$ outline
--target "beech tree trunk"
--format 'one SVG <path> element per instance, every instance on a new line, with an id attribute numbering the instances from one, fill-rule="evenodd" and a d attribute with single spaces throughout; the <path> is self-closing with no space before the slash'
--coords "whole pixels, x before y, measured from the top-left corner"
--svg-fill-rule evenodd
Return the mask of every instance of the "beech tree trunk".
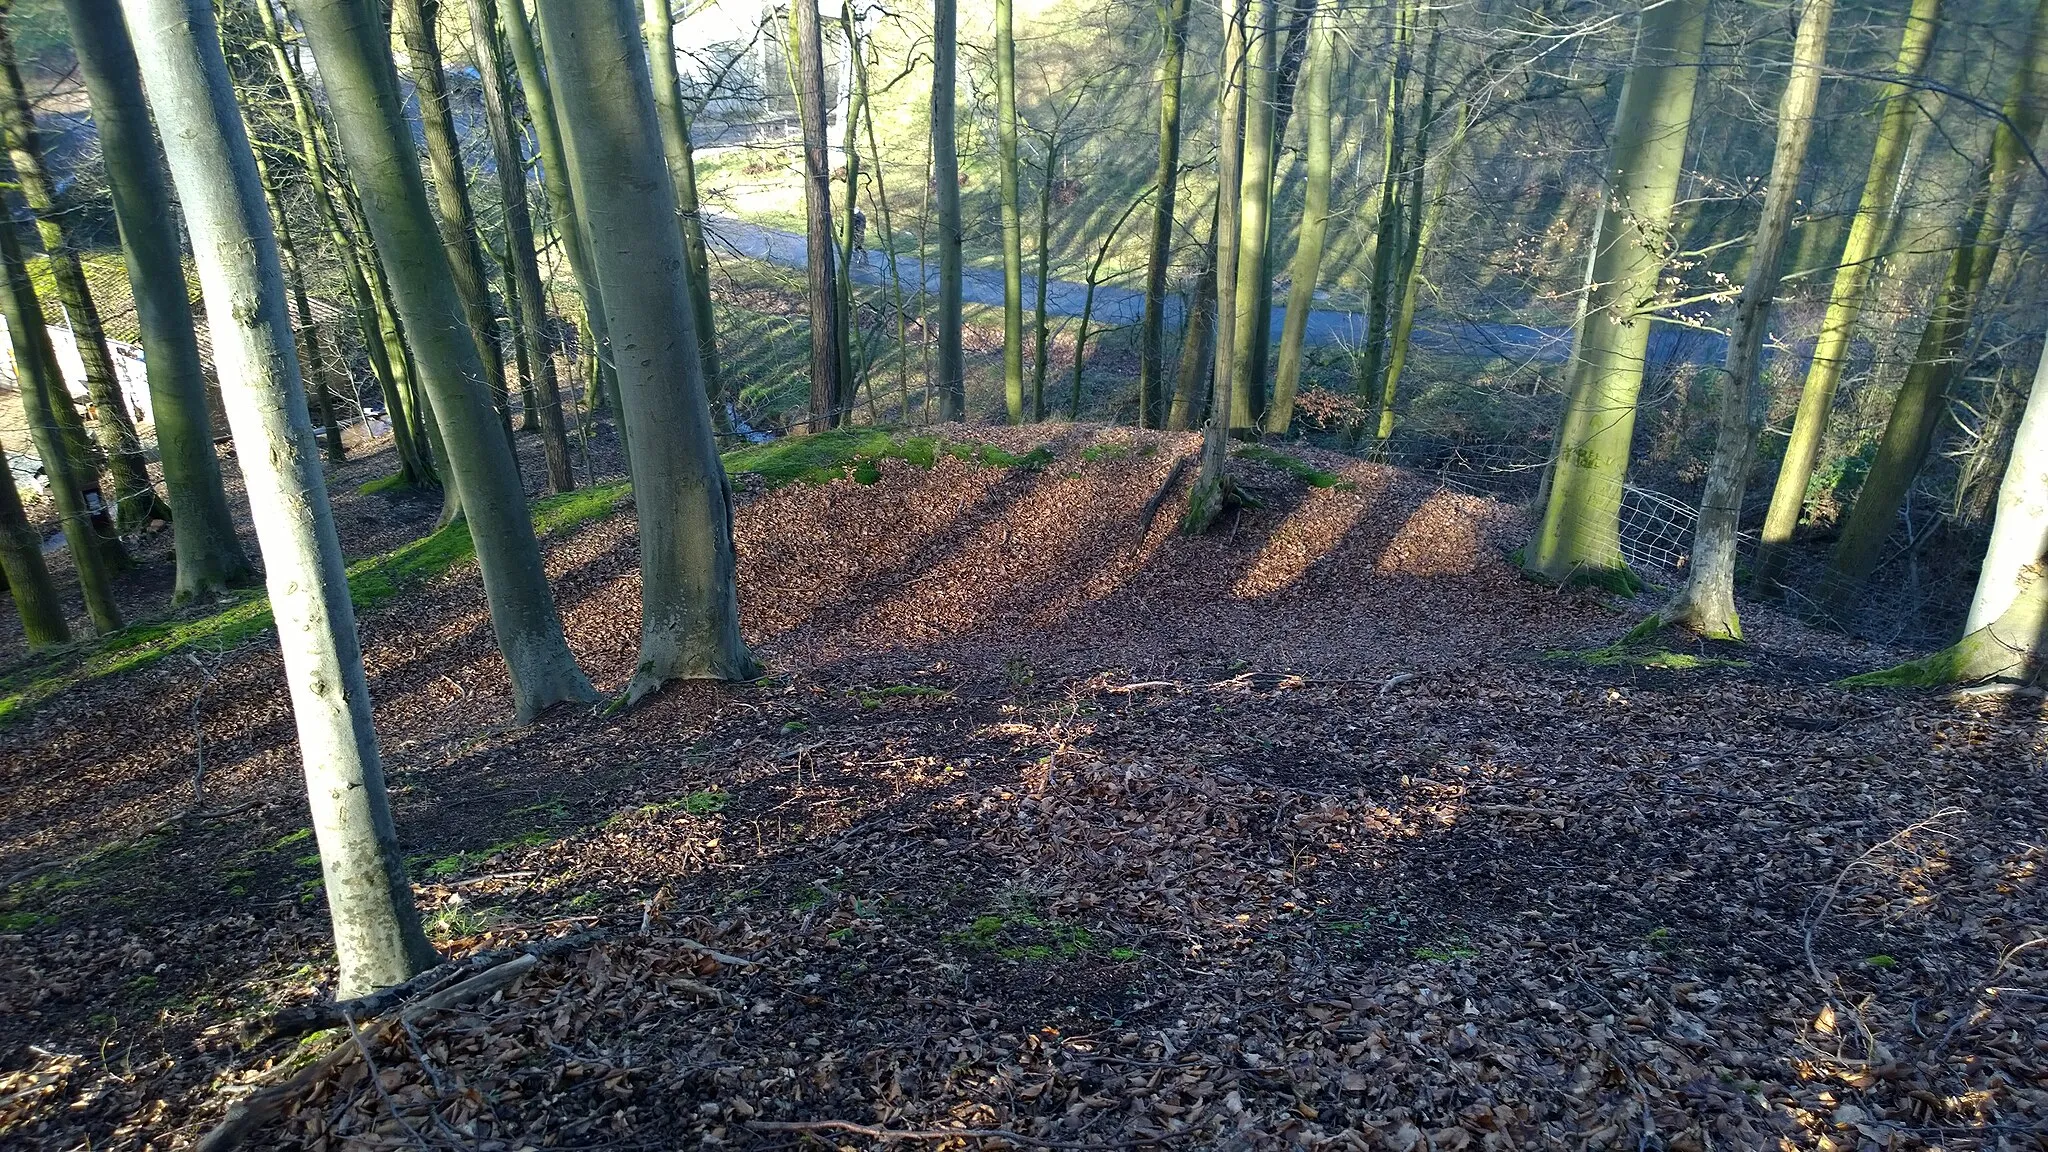
<path id="1" fill-rule="evenodd" d="M 1205 417 L 1217 313 L 1217 275 L 1215 263 L 1214 218 L 1212 214 L 1210 243 L 1202 248 L 1194 279 L 1194 292 L 1182 330 L 1182 344 L 1165 428 L 1170 431 L 1184 432 L 1200 425 Z"/>
<path id="2" fill-rule="evenodd" d="M 1890 204 L 1917 118 L 1916 81 L 1926 61 L 1939 24 L 1941 0 L 1913 0 L 1892 72 L 1897 78 L 1882 89 L 1878 131 L 1864 186 L 1835 274 L 1827 309 L 1803 386 L 1795 419 L 1779 469 L 1757 551 L 1755 578 L 1762 588 L 1773 585 L 1782 571 L 1787 548 L 1798 525 L 1819 454 L 1836 391 L 1880 249 L 1889 232 Z"/>
<path id="3" fill-rule="evenodd" d="M 1259 326 L 1270 326 L 1268 247 L 1268 230 L 1273 173 L 1273 108 L 1277 92 L 1277 0 L 1252 0 L 1244 35 L 1241 149 L 1237 175 L 1238 240 L 1234 246 L 1235 282 L 1231 311 L 1234 327 L 1231 343 L 1228 425 L 1231 429 L 1258 428 L 1263 384 L 1256 371 Z M 1226 365 L 1218 361 L 1219 379 Z"/>
<path id="4" fill-rule="evenodd" d="M 691 287 L 691 296 L 706 390 L 716 419 L 724 400 L 709 271 L 696 178 L 690 112 L 686 109 L 676 63 L 674 6 L 672 0 L 643 0 L 644 31 L 651 68 L 651 78 L 668 170 L 674 190 Z"/>
<path id="5" fill-rule="evenodd" d="M 83 366 L 87 392 L 95 412 L 91 428 L 113 486 L 115 524 L 122 533 L 138 529 L 154 518 L 167 518 L 171 511 L 161 502 L 149 478 L 147 464 L 80 258 L 68 235 L 54 182 L 45 166 L 41 144 L 15 56 L 11 30 L 14 0 L 0 0 L 0 78 L 6 89 L 0 93 L 0 129 L 19 190 L 34 216 L 56 290 Z"/>
<path id="6" fill-rule="evenodd" d="M 2044 348 L 1998 491 L 1990 538 L 1964 628 L 1966 634 L 1986 627 L 2004 615 L 2038 577 L 2043 558 L 2048 556 L 2048 345 Z"/>
<path id="7" fill-rule="evenodd" d="M 268 590 L 286 672 L 340 966 L 337 997 L 346 998 L 402 982 L 436 962 L 412 901 L 388 805 L 344 564 L 320 469 L 289 322 L 281 264 L 207 0 L 122 0 L 193 240 L 227 409 L 266 566 Z"/>
<path id="8" fill-rule="evenodd" d="M 1215 228 L 1216 327 L 1213 384 L 1198 473 L 1181 526 L 1189 536 L 1207 530 L 1223 509 L 1226 494 L 1224 473 L 1233 407 L 1231 395 L 1238 307 L 1241 224 L 1240 195 L 1244 147 L 1243 133 L 1252 7 L 1270 8 L 1273 0 L 1230 0 L 1225 12 L 1225 34 L 1219 87 L 1217 201 Z"/>
<path id="9" fill-rule="evenodd" d="M 1181 94 L 1191 0 L 1154 0 L 1164 40 L 1160 69 L 1159 153 L 1155 177 L 1155 198 L 1145 285 L 1144 308 L 1141 321 L 1138 419 L 1139 427 L 1160 427 L 1166 412 L 1165 316 L 1172 257 L 1178 183 L 1181 124 Z M 1184 317 L 1184 326 L 1193 318 Z"/>
<path id="10" fill-rule="evenodd" d="M 1335 34 L 1331 14 L 1319 12 L 1312 17 L 1309 48 L 1304 70 L 1303 114 L 1305 162 L 1304 204 L 1296 252 L 1290 270 L 1290 285 L 1272 397 L 1264 420 L 1267 432 L 1284 436 L 1289 430 L 1302 367 L 1305 338 L 1326 241 L 1331 177 L 1331 97 Z"/>
<path id="11" fill-rule="evenodd" d="M 439 0 L 395 0 L 392 11 L 406 47 L 432 174 L 436 218 L 461 306 L 482 361 L 484 377 L 508 444 L 512 442 L 509 398 L 498 325 L 461 152 L 449 101 L 437 27 Z"/>
<path id="12" fill-rule="evenodd" d="M 1643 12 L 1635 53 L 1616 112 L 1607 171 L 1608 186 L 1595 230 L 1582 319 L 1573 353 L 1570 388 L 1541 529 L 1525 551 L 1524 566 L 1532 574 L 1553 582 L 1580 580 L 1633 588 L 1636 584 L 1619 551 L 1620 504 L 1660 276 L 1671 247 L 1672 214 L 1701 66 L 1706 0 L 1671 0 Z"/>
<path id="13" fill-rule="evenodd" d="M 848 383 L 842 376 L 845 340 L 834 263 L 834 227 L 830 186 L 831 176 L 825 107 L 821 33 L 816 0 L 797 0 L 790 6 L 795 30 L 794 59 L 804 148 L 807 237 L 807 271 L 811 357 L 810 430 L 815 434 L 837 426 L 843 417 Z"/>
<path id="14" fill-rule="evenodd" d="M 16 607 L 28 648 L 32 651 L 69 642 L 71 636 L 59 592 L 43 558 L 41 536 L 28 521 L 11 475 L 0 478 L 0 567 Z M 0 459 L 4 459 L 4 448 L 0 448 Z"/>
<path id="15" fill-rule="evenodd" d="M 1390 295 L 1402 216 L 1400 198 L 1401 179 L 1405 166 L 1406 104 L 1417 2 L 1413 0 L 1396 0 L 1390 66 L 1382 114 L 1382 165 L 1369 270 L 1367 322 L 1356 371 L 1356 388 L 1362 396 L 1379 405 L 1378 437 L 1383 443 L 1391 434 L 1393 422 L 1393 399 L 1385 394 L 1384 375 L 1385 336 L 1390 312 Z"/>
<path id="16" fill-rule="evenodd" d="M 1048 135 L 1044 171 L 1040 189 L 1037 237 L 1035 252 L 1036 275 L 1034 308 L 1031 407 L 1033 420 L 1043 422 L 1047 414 L 1044 391 L 1047 372 L 1048 318 L 1046 309 L 1050 263 L 1051 217 L 1059 153 L 1059 139 L 1056 131 Z"/>
<path id="17" fill-rule="evenodd" d="M 547 203 L 578 288 L 583 310 L 582 325 L 589 362 L 593 367 L 591 386 L 599 396 L 615 390 L 615 374 L 601 293 L 587 239 L 581 229 L 568 158 L 562 140 L 554 94 L 542 66 L 538 43 L 521 2 L 501 5 L 506 40 L 512 52 L 534 133 Z M 623 416 L 619 417 L 621 439 L 630 452 L 630 438 Z"/>
<path id="18" fill-rule="evenodd" d="M 206 386 L 184 280 L 182 248 L 132 46 L 116 0 L 63 0 L 74 51 L 100 143 L 135 306 L 152 402 L 154 428 L 172 517 L 175 564 L 174 603 L 210 599 L 255 577 L 236 534 L 215 449 Z"/>
<path id="19" fill-rule="evenodd" d="M 320 69 L 339 134 L 415 357 L 446 453 L 441 463 L 469 521 L 499 647 L 509 667 L 515 714 L 523 722 L 556 703 L 593 701 L 596 696 L 568 650 L 544 572 L 517 465 L 492 409 L 475 340 L 469 334 L 399 102 L 398 81 L 372 0 L 302 0 L 299 14 Z"/>
<path id="20" fill-rule="evenodd" d="M 1003 361 L 1004 394 L 1009 423 L 1016 424 L 1024 421 L 1021 219 L 1019 196 L 1018 119 L 1016 106 L 1013 0 L 995 0 L 995 66 L 996 70 L 998 191 L 1004 280 L 1003 324 L 1004 328 Z"/>
<path id="21" fill-rule="evenodd" d="M 937 370 L 942 419 L 949 422 L 965 419 L 964 353 L 962 340 L 963 232 L 959 196 L 956 126 L 956 97 L 957 19 L 956 0 L 933 0 L 934 54 L 931 121 L 933 178 L 937 201 L 939 268 L 939 290 L 936 314 Z"/>
<path id="22" fill-rule="evenodd" d="M 631 459 L 641 558 L 642 620 L 639 664 L 626 696 L 632 703 L 673 679 L 746 680 L 760 672 L 740 634 L 729 488 L 720 462 L 703 382 L 680 234 L 674 229 L 649 230 L 646 222 L 672 219 L 676 208 L 662 160 L 654 100 L 644 55 L 634 48 L 633 0 L 542 0 L 546 54 L 558 83 L 581 209 L 592 242 L 616 347 L 631 352 L 619 362 L 622 401 L 641 440 Z"/>
<path id="23" fill-rule="evenodd" d="M 1798 22 L 1789 78 L 1781 100 L 1773 165 L 1750 257 L 1749 274 L 1740 296 L 1730 334 L 1720 401 L 1716 445 L 1704 486 L 1685 586 L 1659 616 L 1665 625 L 1683 627 L 1710 638 L 1742 640 L 1742 631 L 1734 597 L 1739 521 L 1747 480 L 1770 397 L 1760 381 L 1761 351 L 1770 309 L 1779 285 L 1781 263 L 1810 139 L 1834 0 L 1805 0 Z"/>
<path id="24" fill-rule="evenodd" d="M 1927 455 L 1947 404 L 1949 388 L 1964 366 L 1962 351 L 1975 311 L 1995 265 L 2025 172 L 2031 172 L 2030 149 L 2048 115 L 2048 0 L 2037 0 L 2021 62 L 1996 126 L 1990 159 L 1978 169 L 1969 200 L 1971 205 L 1941 291 L 1932 308 L 1912 363 L 1896 396 L 1883 436 L 1832 555 L 1820 595 L 1824 611 L 1837 621 L 1847 621 L 1894 528 L 1902 504 Z"/>
<path id="25" fill-rule="evenodd" d="M 541 436 L 550 486 L 557 493 L 571 491 L 575 485 L 558 381 L 548 331 L 545 289 L 540 276 L 529 204 L 525 163 L 506 92 L 504 60 L 500 45 L 497 0 L 468 0 L 486 113 L 505 216 L 507 287 L 517 307 L 517 333 L 532 382 L 533 400 L 526 415 L 533 419 Z"/>

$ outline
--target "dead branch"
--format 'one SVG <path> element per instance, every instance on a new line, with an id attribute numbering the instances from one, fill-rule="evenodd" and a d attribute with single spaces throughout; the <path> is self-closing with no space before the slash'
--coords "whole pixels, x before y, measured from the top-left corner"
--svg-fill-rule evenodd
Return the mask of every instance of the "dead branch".
<path id="1" fill-rule="evenodd" d="M 1158 491 L 1148 500 L 1141 513 L 1137 536 L 1139 546 L 1149 534 L 1159 512 L 1170 495 L 1177 487 L 1196 458 L 1194 454 L 1177 459 Z"/>

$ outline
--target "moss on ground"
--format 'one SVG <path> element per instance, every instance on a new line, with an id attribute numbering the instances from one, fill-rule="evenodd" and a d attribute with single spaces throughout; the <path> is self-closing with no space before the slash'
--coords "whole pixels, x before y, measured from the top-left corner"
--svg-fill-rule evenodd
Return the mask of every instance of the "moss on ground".
<path id="1" fill-rule="evenodd" d="M 20 718 L 41 701 L 80 684 L 145 667 L 165 658 L 196 649 L 223 651 L 269 631 L 273 622 L 267 595 L 260 591 L 240 592 L 228 606 L 205 616 L 166 619 L 133 625 L 114 634 L 58 649 L 0 679 L 0 724 Z M 348 576 L 352 602 L 359 613 L 390 603 L 407 586 L 444 573 L 473 555 L 473 544 L 465 523 L 458 522 L 386 553 L 351 564 Z M 627 484 L 617 484 L 572 492 L 538 501 L 532 510 L 536 530 L 544 534 L 563 531 L 608 515 L 630 493 Z"/>
<path id="2" fill-rule="evenodd" d="M 1233 456 L 1273 466 L 1288 473 L 1311 487 L 1328 489 L 1351 490 L 1356 486 L 1333 473 L 1321 470 L 1293 455 L 1261 445 L 1248 444 L 1240 446 L 1233 451 Z"/>
<path id="3" fill-rule="evenodd" d="M 1633 667 L 1681 671 L 1690 671 L 1718 667 L 1749 667 L 1749 662 L 1744 660 L 1702 656 L 1674 651 L 1641 642 L 1632 631 L 1630 636 L 1607 646 L 1585 650 L 1553 650 L 1545 654 L 1547 659 L 1590 667 Z"/>
<path id="4" fill-rule="evenodd" d="M 880 479 L 879 465 L 883 460 L 900 459 L 920 468 L 930 469 L 942 455 L 991 467 L 1043 470 L 1054 459 L 1051 449 L 1042 446 L 1020 456 L 986 444 L 955 442 L 928 435 L 906 435 L 881 428 L 844 428 L 815 435 L 790 437 L 726 453 L 724 460 L 728 472 L 758 476 L 771 489 L 798 483 L 818 485 L 849 477 L 862 484 L 873 484 Z"/>

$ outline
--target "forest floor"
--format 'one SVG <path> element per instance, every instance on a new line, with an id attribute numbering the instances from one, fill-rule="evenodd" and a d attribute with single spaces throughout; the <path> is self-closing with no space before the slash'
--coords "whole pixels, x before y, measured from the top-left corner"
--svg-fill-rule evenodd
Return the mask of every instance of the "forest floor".
<path id="1" fill-rule="evenodd" d="M 326 1066 L 247 1147 L 277 1148 L 1074 1147 L 1247 1148 L 2048 1148 L 2048 807 L 2040 700 L 1843 690 L 1831 681 L 1897 657 L 1752 607 L 1750 648 L 1631 657 L 1605 648 L 1643 609 L 1522 582 L 1503 558 L 1527 529 L 1517 511 L 1390 468 L 1303 449 L 1236 462 L 1261 502 L 1196 540 L 1142 514 L 1193 438 L 1065 427 L 955 431 L 973 450 L 904 446 L 823 485 L 796 481 L 787 451 L 736 475 L 744 623 L 769 675 L 746 686 L 680 685 L 616 715 L 564 709 L 513 727 L 473 566 L 418 577 L 361 613 L 366 659 L 400 836 L 434 941 L 450 957 L 585 934 L 486 1002 L 381 1025 Z M 246 1044 L 243 1024 L 332 989 L 333 962 L 278 658 L 270 639 L 227 636 L 18 705 L 0 732 L 0 1144 L 30 1148 L 188 1148 L 238 1101 L 347 1038 Z M 555 517 L 545 550 L 572 648 L 603 691 L 631 676 L 639 611 L 630 505 L 610 514 Z M 379 462 L 361 460 L 334 489 L 354 556 L 430 527 L 434 502 L 357 493 Z"/>

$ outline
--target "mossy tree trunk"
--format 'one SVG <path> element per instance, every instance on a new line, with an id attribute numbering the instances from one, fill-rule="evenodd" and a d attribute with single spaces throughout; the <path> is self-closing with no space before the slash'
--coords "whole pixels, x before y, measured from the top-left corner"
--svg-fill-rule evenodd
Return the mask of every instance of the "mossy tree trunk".
<path id="1" fill-rule="evenodd" d="M 1926 61 L 1939 24 L 1941 0 L 1913 0 L 1892 72 L 1895 77 L 1880 93 L 1877 137 L 1860 198 L 1836 270 L 1827 308 L 1802 390 L 1793 426 L 1779 468 L 1758 548 L 1755 578 L 1762 587 L 1774 583 L 1783 568 L 1786 550 L 1799 523 L 1857 321 L 1864 305 L 1879 250 L 1888 233 L 1889 207 L 1917 117 L 1916 80 Z"/>
<path id="2" fill-rule="evenodd" d="M 1169 431 L 1184 432 L 1200 425 L 1204 418 L 1213 352 L 1211 345 L 1215 336 L 1218 284 L 1215 264 L 1214 219 L 1212 214 L 1210 242 L 1202 247 L 1194 278 L 1194 292 L 1183 324 L 1181 347 L 1165 427 Z"/>
<path id="3" fill-rule="evenodd" d="M 1423 282 L 1422 269 L 1447 207 L 1454 156 L 1459 152 L 1470 126 L 1471 107 L 1467 104 L 1460 108 L 1459 121 L 1451 142 L 1440 157 L 1437 181 L 1426 202 L 1416 205 L 1419 217 L 1412 241 L 1401 263 L 1398 303 L 1392 323 L 1382 387 L 1378 439 L 1383 443 L 1393 436 L 1400 385 L 1412 345 L 1412 335 Z M 1421 173 L 1418 168 L 1418 188 Z"/>
<path id="4" fill-rule="evenodd" d="M 337 997 L 350 997 L 402 982 L 437 959 L 419 924 L 389 810 L 345 569 L 321 472 L 291 333 L 281 264 L 207 0 L 123 0 L 194 244 L 230 424 L 244 451 L 238 454 L 266 567 L 340 966 Z"/>
<path id="5" fill-rule="evenodd" d="M 488 275 L 449 99 L 438 31 L 439 0 L 395 0 L 393 12 L 408 55 L 432 177 L 436 218 L 461 305 L 482 363 L 484 378 L 509 446 L 512 442 L 509 396 L 497 317 L 490 295 Z"/>
<path id="6" fill-rule="evenodd" d="M 1840 622 L 1849 618 L 1894 529 L 1903 502 L 1926 458 L 1947 405 L 1949 388 L 1964 366 L 1962 352 L 1976 308 L 1996 262 L 2024 175 L 2032 170 L 2028 157 L 2048 111 L 2048 0 L 2037 0 L 2021 63 L 1995 128 L 1990 158 L 1978 168 L 1969 197 L 1970 210 L 1961 229 L 1948 272 L 1893 405 L 1881 441 L 1833 552 L 1820 596 L 1824 612 Z"/>
<path id="7" fill-rule="evenodd" d="M 1369 269 L 1367 321 L 1355 368 L 1355 388 L 1362 398 L 1379 404 L 1379 438 L 1383 441 L 1392 433 L 1393 413 L 1383 387 L 1383 362 L 1387 324 L 1390 313 L 1389 289 L 1398 252 L 1401 211 L 1400 194 L 1405 153 L 1407 83 L 1411 69 L 1414 28 L 1418 0 L 1395 0 L 1394 24 L 1391 33 L 1389 72 L 1382 110 L 1382 171 L 1377 199 Z"/>
<path id="8" fill-rule="evenodd" d="M 965 405 L 962 292 L 963 284 L 963 228 L 960 205 L 956 115 L 957 25 L 957 0 L 933 0 L 933 76 L 931 96 L 932 179 L 935 186 L 938 241 L 939 288 L 936 312 L 936 362 L 941 418 L 949 422 L 965 419 Z"/>
<path id="9" fill-rule="evenodd" d="M 17 610 L 27 647 L 32 651 L 68 642 L 71 638 L 61 598 L 43 557 L 41 536 L 28 521 L 11 475 L 0 478 L 0 575 L 4 577 Z M 4 448 L 0 448 L 0 460 L 5 458 Z"/>
<path id="10" fill-rule="evenodd" d="M 759 672 L 740 634 L 730 498 L 705 394 L 680 234 L 670 228 L 648 232 L 646 222 L 674 216 L 673 190 L 664 173 L 653 93 L 642 53 L 620 49 L 634 40 L 633 0 L 542 0 L 546 54 L 557 78 L 580 203 L 618 348 L 632 351 L 619 362 L 622 401 L 641 440 L 631 459 L 641 556 L 642 618 L 639 664 L 626 696 L 630 703 L 674 679 L 747 680 Z"/>
<path id="11" fill-rule="evenodd" d="M 1805 0 L 1798 20 L 1789 78 L 1781 98 L 1773 163 L 1749 260 L 1748 276 L 1739 297 L 1730 334 L 1719 403 L 1716 443 L 1704 486 L 1685 586 L 1659 615 L 1662 622 L 1712 638 L 1741 640 L 1742 631 L 1734 596 L 1739 521 L 1747 480 L 1770 398 L 1760 378 L 1762 346 L 1813 127 L 1834 0 Z"/>
<path id="12" fill-rule="evenodd" d="M 557 493 L 571 491 L 575 483 L 548 327 L 545 289 L 540 274 L 528 197 L 526 168 L 507 93 L 504 56 L 501 48 L 497 0 L 468 0 L 485 108 L 505 216 L 507 288 L 517 308 L 517 333 L 532 384 L 532 400 L 526 414 L 540 431 L 550 486 Z"/>
<path id="13" fill-rule="evenodd" d="M 1304 202 L 1295 255 L 1290 270 L 1290 286 L 1272 396 L 1265 418 L 1266 432 L 1282 436 L 1289 432 L 1303 361 L 1306 331 L 1315 296 L 1327 234 L 1331 177 L 1331 95 L 1335 56 L 1335 29 L 1331 13 L 1318 12 L 1313 18 L 1304 73 L 1302 118 L 1304 130 L 1305 174 Z"/>
<path id="14" fill-rule="evenodd" d="M 1166 388 L 1165 321 L 1179 179 L 1182 83 L 1185 66 L 1190 0 L 1154 0 L 1163 38 L 1160 74 L 1159 142 L 1152 223 L 1141 320 L 1138 419 L 1140 427 L 1160 427 L 1166 414 L 1168 397 Z"/>
<path id="15" fill-rule="evenodd" d="M 421 373 L 436 428 L 447 448 L 442 464 L 469 522 L 499 647 L 509 669 L 515 714 L 524 721 L 556 703 L 594 700 L 595 694 L 567 648 L 541 560 L 516 462 L 495 416 L 474 339 L 470 336 L 402 112 L 398 82 L 373 0 L 302 0 L 300 13 L 388 280 Z"/>
<path id="16" fill-rule="evenodd" d="M 1032 419 L 1041 422 L 1046 419 L 1045 384 L 1047 373 L 1047 350 L 1049 335 L 1047 305 L 1050 271 L 1051 221 L 1060 150 L 1059 134 L 1055 131 L 1047 135 L 1038 211 L 1035 269 L 1031 403 Z"/>
<path id="17" fill-rule="evenodd" d="M 1236 205 L 1238 234 L 1234 255 L 1235 283 L 1233 298 L 1228 420 L 1230 429 L 1257 429 L 1265 384 L 1258 371 L 1258 328 L 1270 325 L 1268 235 L 1273 175 L 1273 115 L 1277 90 L 1278 0 L 1254 0 L 1246 18 L 1242 67 L 1241 153 L 1238 160 Z"/>
<path id="18" fill-rule="evenodd" d="M 1003 315 L 1003 376 L 1006 408 L 1010 424 L 1022 423 L 1025 417 L 1023 368 L 1021 215 L 1019 199 L 1018 119 L 1016 102 L 1013 0 L 995 0 L 995 68 L 996 72 L 998 192 L 1004 284 Z"/>
<path id="19" fill-rule="evenodd" d="M 182 247 L 133 49 L 116 0 L 63 0 L 72 43 L 100 142 L 144 351 L 157 444 L 173 518 L 174 604 L 214 597 L 255 577 L 236 534 L 214 445 L 212 419 L 184 275 Z"/>
<path id="20" fill-rule="evenodd" d="M 717 417 L 724 400 L 708 259 L 695 169 L 691 111 L 685 103 L 676 62 L 674 0 L 643 0 L 644 33 L 651 69 L 651 79 L 660 125 L 664 152 L 675 197 L 691 288 L 699 351 L 707 394 Z"/>
<path id="21" fill-rule="evenodd" d="M 1583 314 L 1571 362 L 1567 402 L 1541 528 L 1525 551 L 1524 566 L 1531 574 L 1550 581 L 1584 580 L 1634 586 L 1619 549 L 1619 511 L 1660 276 L 1672 245 L 1672 215 L 1701 67 L 1706 0 L 1672 0 L 1643 12 L 1633 62 L 1623 86 L 1610 141 L 1606 191 L 1595 228 Z"/>
<path id="22" fill-rule="evenodd" d="M 46 167 L 42 146 L 16 59 L 12 35 L 13 0 L 0 0 L 0 128 L 17 186 L 33 215 L 55 288 L 82 363 L 87 393 L 95 412 L 91 430 L 113 486 L 115 524 L 123 533 L 139 529 L 151 519 L 171 515 L 152 485 L 134 419 L 121 386 L 100 317 L 79 256 L 63 222 L 67 209 L 59 203 L 55 183 Z"/>
<path id="23" fill-rule="evenodd" d="M 1200 468 L 1180 526 L 1190 536 L 1206 530 L 1223 509 L 1230 425 L 1234 409 L 1231 395 L 1237 325 L 1241 231 L 1240 195 L 1244 157 L 1244 130 L 1250 35 L 1259 24 L 1271 22 L 1263 13 L 1255 20 L 1253 8 L 1269 11 L 1274 0 L 1230 0 L 1226 9 L 1218 111 L 1217 209 L 1215 231 L 1216 328 L 1212 394 L 1200 458 Z"/>

